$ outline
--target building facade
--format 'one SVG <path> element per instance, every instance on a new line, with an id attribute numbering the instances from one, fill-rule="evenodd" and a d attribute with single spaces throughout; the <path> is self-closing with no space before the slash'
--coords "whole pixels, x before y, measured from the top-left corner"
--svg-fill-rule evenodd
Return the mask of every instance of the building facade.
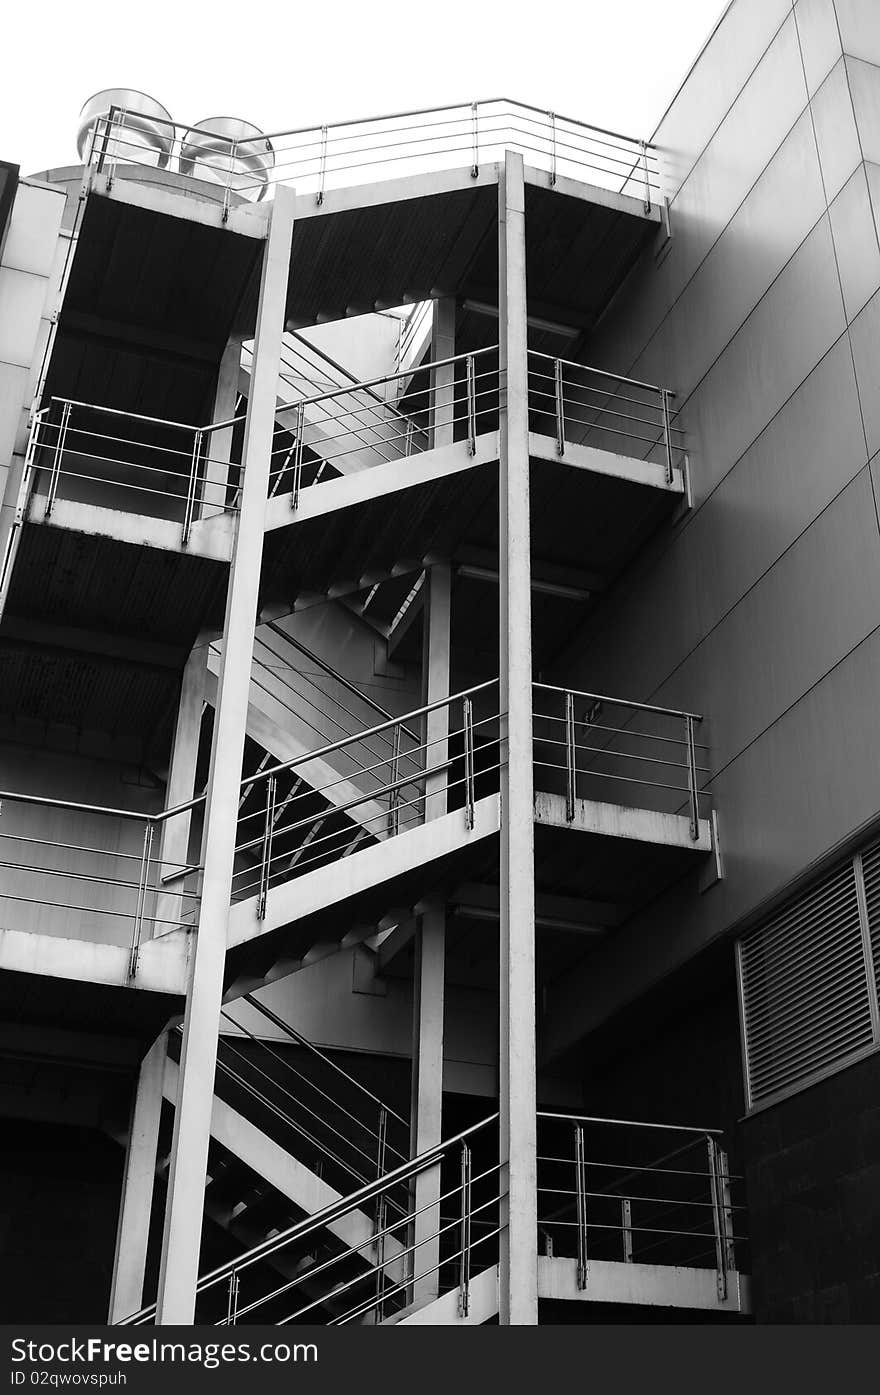
<path id="1" fill-rule="evenodd" d="M 0 167 L 0 786 L 4 1305 L 8 1320 L 141 1323 L 859 1322 L 880 1314 L 880 1011 L 880 754 L 876 726 L 880 621 L 880 222 L 880 22 L 869 0 L 732 0 L 649 143 L 513 103 L 495 102 L 267 136 L 245 122 L 180 124 L 143 93 L 107 91 L 83 108 L 78 164 L 27 177 Z"/>

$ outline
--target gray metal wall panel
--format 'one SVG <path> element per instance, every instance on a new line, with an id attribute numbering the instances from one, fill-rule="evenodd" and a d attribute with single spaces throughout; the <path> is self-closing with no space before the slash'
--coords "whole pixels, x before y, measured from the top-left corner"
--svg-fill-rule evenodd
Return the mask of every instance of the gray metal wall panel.
<path id="1" fill-rule="evenodd" d="M 809 95 L 814 94 L 842 53 L 841 39 L 833 0 L 796 0 L 795 13 Z"/>
<path id="2" fill-rule="evenodd" d="M 876 0 L 833 0 L 844 52 L 880 64 L 880 29 L 877 22 L 877 11 Z"/>
<path id="3" fill-rule="evenodd" d="M 837 258 L 847 319 L 850 323 L 880 286 L 880 249 L 866 167 L 861 163 L 831 205 L 830 212 L 832 231 Z"/>
<path id="4" fill-rule="evenodd" d="M 791 0 L 762 0 L 762 4 L 733 4 L 726 13 L 705 47 L 698 62 L 660 124 L 655 139 L 664 149 L 664 170 L 670 194 L 679 189 L 769 44 L 791 7 Z"/>
<path id="5" fill-rule="evenodd" d="M 833 200 L 857 166 L 861 158 L 861 152 L 846 69 L 845 60 L 841 57 L 813 99 L 811 105 L 827 200 Z"/>

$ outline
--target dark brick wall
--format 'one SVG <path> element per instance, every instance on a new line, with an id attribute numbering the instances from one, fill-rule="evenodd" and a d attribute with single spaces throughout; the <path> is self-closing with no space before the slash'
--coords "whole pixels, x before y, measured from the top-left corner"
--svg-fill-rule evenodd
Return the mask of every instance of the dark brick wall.
<path id="1" fill-rule="evenodd" d="M 748 1184 L 757 1320 L 768 1323 L 875 1323 L 880 1321 L 880 1055 L 875 1055 L 753 1117 L 743 1125 Z"/>

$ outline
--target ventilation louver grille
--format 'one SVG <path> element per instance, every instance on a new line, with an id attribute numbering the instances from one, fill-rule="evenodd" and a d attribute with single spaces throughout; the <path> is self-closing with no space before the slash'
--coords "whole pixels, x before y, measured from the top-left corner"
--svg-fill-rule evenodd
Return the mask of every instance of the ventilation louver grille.
<path id="1" fill-rule="evenodd" d="M 837 1069 L 877 1043 L 877 973 L 880 966 L 880 847 L 880 843 L 833 871 L 741 941 L 738 949 L 749 1108 L 787 1093 Z M 863 874 L 866 915 L 860 907 Z"/>

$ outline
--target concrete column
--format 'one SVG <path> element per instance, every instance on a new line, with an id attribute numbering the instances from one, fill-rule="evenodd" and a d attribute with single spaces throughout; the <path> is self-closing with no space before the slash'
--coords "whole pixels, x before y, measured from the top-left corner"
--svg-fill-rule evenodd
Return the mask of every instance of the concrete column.
<path id="1" fill-rule="evenodd" d="M 499 527 L 500 660 L 500 711 L 506 713 L 507 761 L 501 772 L 500 958 L 500 1028 L 499 1057 L 501 1178 L 508 1191 L 507 1224 L 501 1243 L 500 1320 L 503 1325 L 537 1323 L 535 894 L 534 877 L 529 467 L 528 432 L 525 221 L 522 155 L 506 150 L 499 186 L 499 317 L 503 407 L 500 418 Z"/>
<path id="2" fill-rule="evenodd" d="M 203 486 L 200 516 L 210 517 L 223 508 L 225 503 L 234 428 L 229 427 L 209 434 L 206 439 L 205 481 Z M 227 344 L 220 363 L 211 421 L 227 421 L 234 417 L 240 378 L 241 342 L 231 337 Z"/>
<path id="3" fill-rule="evenodd" d="M 413 989 L 413 1062 L 411 1124 L 413 1156 L 417 1155 L 441 1141 L 444 1022 L 445 938 L 445 907 L 439 904 L 425 908 L 416 937 Z M 431 1301 L 439 1292 L 440 1210 L 441 1170 L 439 1164 L 414 1179 L 414 1211 L 419 1212 L 413 1223 L 413 1274 L 424 1275 L 413 1283 L 413 1301 Z"/>
<path id="4" fill-rule="evenodd" d="M 162 1032 L 142 1060 L 132 1108 L 118 1223 L 108 1322 L 113 1324 L 139 1310 L 143 1303 L 143 1291 L 153 1195 L 163 1091 L 163 1079 L 167 1050 L 167 1032 Z"/>
<path id="5" fill-rule="evenodd" d="M 206 685 L 208 638 L 199 639 L 191 651 L 184 668 L 166 792 L 165 809 L 190 801 L 193 796 Z M 160 875 L 164 880 L 188 865 L 191 819 L 192 811 L 188 810 L 163 822 L 161 826 L 160 861 Z M 186 918 L 186 908 L 194 903 L 179 894 L 184 882 L 175 880 L 166 883 L 168 890 L 160 892 L 157 903 L 155 935 L 165 934 Z"/>
<path id="6" fill-rule="evenodd" d="M 433 407 L 431 429 L 431 443 L 434 448 L 451 443 L 454 435 L 455 395 L 454 364 L 433 370 Z M 456 305 L 454 298 L 442 298 L 434 302 L 432 326 L 431 355 L 432 362 L 441 362 L 455 355 L 455 327 Z"/>
<path id="7" fill-rule="evenodd" d="M 211 763 L 206 801 L 203 886 L 199 922 L 188 987 L 156 1320 L 158 1324 L 192 1323 L 194 1313 L 219 1023 L 238 807 L 276 401 L 276 392 L 292 244 L 294 191 L 282 185 L 276 186 L 264 255 L 243 457 L 243 488 L 229 581 Z"/>

